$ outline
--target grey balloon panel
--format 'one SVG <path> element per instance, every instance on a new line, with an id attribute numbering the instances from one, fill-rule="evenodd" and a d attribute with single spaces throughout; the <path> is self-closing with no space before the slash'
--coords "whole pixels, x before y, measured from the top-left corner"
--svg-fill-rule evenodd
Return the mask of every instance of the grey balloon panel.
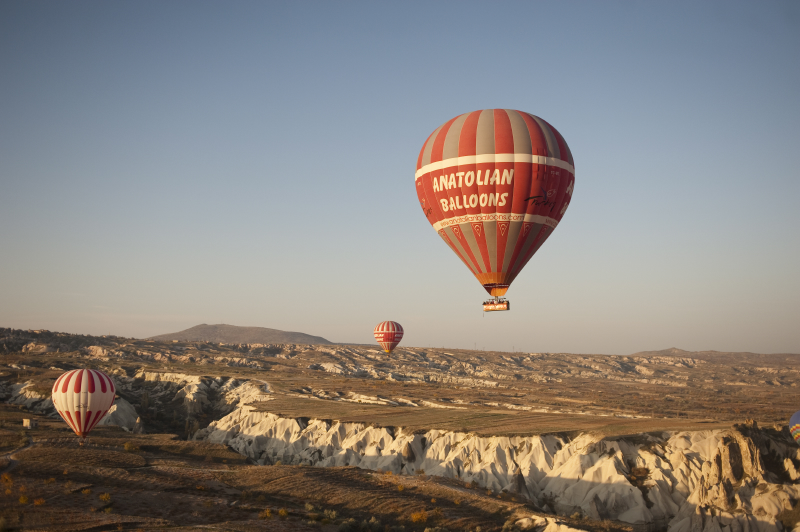
<path id="1" fill-rule="evenodd" d="M 512 110 L 506 110 L 510 120 L 514 143 L 514 153 L 521 154 L 531 154 L 532 150 L 530 134 L 527 125 L 519 112 Z"/>
<path id="2" fill-rule="evenodd" d="M 508 235 L 506 242 L 506 246 L 502 268 L 502 272 L 506 273 L 509 270 L 511 258 L 513 254 L 519 234 L 522 228 L 522 222 L 509 222 Z"/>
<path id="3" fill-rule="evenodd" d="M 471 263 L 469 255 L 464 248 L 459 238 L 458 239 L 453 231 L 452 226 L 445 228 L 446 233 L 455 247 L 457 248 L 457 252 L 463 257 L 463 260 L 474 274 L 478 273 L 479 271 L 475 266 L 475 265 Z"/>
<path id="4" fill-rule="evenodd" d="M 440 131 L 444 126 L 443 124 L 437 128 L 429 138 L 424 148 L 423 157 L 422 156 L 421 166 L 425 166 L 431 163 L 432 150 L 434 142 Z"/>
<path id="5" fill-rule="evenodd" d="M 548 152 L 547 156 L 550 157 L 561 158 L 560 151 L 556 138 L 552 131 L 546 123 L 538 117 L 533 115 L 529 115 L 537 124 L 542 131 L 544 135 L 547 146 Z"/>
<path id="6" fill-rule="evenodd" d="M 500 271 L 497 268 L 497 239 L 496 235 L 497 229 L 497 222 L 483 222 L 483 227 L 482 229 L 484 234 L 490 261 L 491 271 L 494 272 Z"/>
<path id="7" fill-rule="evenodd" d="M 458 224 L 473 255 L 480 266 L 483 272 L 487 272 L 477 240 L 470 223 L 466 223 L 462 224 Z"/>
<path id="8" fill-rule="evenodd" d="M 464 123 L 469 115 L 468 113 L 459 116 L 453 123 L 448 131 L 444 141 L 442 160 L 445 160 L 458 157 L 459 142 L 460 136 Z"/>
<path id="9" fill-rule="evenodd" d="M 547 236 L 537 241 L 530 256 L 527 256 L 527 260 L 525 260 L 525 255 L 521 255 L 521 260 L 525 262 L 521 262 L 518 267 L 516 267 L 513 275 L 508 281 L 510 284 L 517 277 L 522 270 L 527 264 L 535 255 L 544 243 L 549 237 L 552 233 L 551 230 Z"/>
<path id="10" fill-rule="evenodd" d="M 541 230 L 543 224 L 533 224 L 529 232 L 525 238 L 524 242 L 521 248 L 520 252 L 514 265 L 509 266 L 509 271 L 512 271 L 512 266 L 513 266 L 513 271 L 518 271 L 520 268 L 519 264 L 521 260 L 525 257 L 528 250 L 530 250 L 537 236 Z"/>
<path id="11" fill-rule="evenodd" d="M 487 154 L 495 154 L 494 115 L 493 110 L 485 110 L 481 112 L 478 122 L 476 134 L 476 155 Z"/>

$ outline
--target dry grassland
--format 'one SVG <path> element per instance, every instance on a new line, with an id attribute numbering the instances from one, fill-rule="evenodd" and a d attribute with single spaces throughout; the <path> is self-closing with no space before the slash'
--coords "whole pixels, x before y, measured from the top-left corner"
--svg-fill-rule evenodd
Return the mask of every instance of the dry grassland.
<path id="1" fill-rule="evenodd" d="M 287 417 L 300 417 L 348 422 L 359 422 L 380 427 L 402 427 L 406 431 L 424 432 L 431 429 L 466 432 L 471 432 L 484 436 L 504 436 L 558 433 L 573 436 L 583 432 L 592 432 L 608 436 L 617 436 L 667 430 L 691 430 L 729 428 L 731 423 L 706 420 L 674 419 L 636 419 L 607 416 L 535 413 L 483 407 L 460 410 L 421 407 L 413 408 L 399 408 L 376 405 L 345 403 L 304 399 L 288 396 L 277 396 L 274 400 L 258 404 L 257 410 Z"/>
<path id="2" fill-rule="evenodd" d="M 88 530 L 202 530 L 213 529 L 239 531 L 272 530 L 334 532 L 345 522 L 372 522 L 380 530 L 422 531 L 427 527 L 441 526 L 453 530 L 473 530 L 480 525 L 484 531 L 499 531 L 505 522 L 536 514 L 531 508 L 507 495 L 497 496 L 455 481 L 422 476 L 402 477 L 352 468 L 319 468 L 295 466 L 254 466 L 225 446 L 178 440 L 171 434 L 132 435 L 112 426 L 94 430 L 87 446 L 79 447 L 77 439 L 56 421 L 37 415 L 41 428 L 27 431 L 23 449 L 10 454 L 12 462 L 5 466 L 0 488 L 0 516 L 8 529 L 69 531 Z M 579 520 L 572 524 L 590 530 L 630 531 L 627 526 Z M 0 421 L 10 424 L 18 409 L 0 404 Z"/>

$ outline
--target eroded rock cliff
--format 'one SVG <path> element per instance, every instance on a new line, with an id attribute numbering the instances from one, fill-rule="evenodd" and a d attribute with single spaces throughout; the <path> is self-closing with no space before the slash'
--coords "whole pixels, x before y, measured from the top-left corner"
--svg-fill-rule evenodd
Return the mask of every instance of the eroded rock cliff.
<path id="1" fill-rule="evenodd" d="M 401 427 L 374 427 L 358 423 L 285 418 L 244 405 L 195 434 L 195 439 L 226 444 L 259 464 L 301 464 L 317 466 L 353 466 L 402 474 L 424 473 L 458 479 L 498 492 L 511 492 L 527 498 L 544 510 L 563 515 L 578 513 L 596 519 L 614 519 L 632 524 L 643 530 L 668 530 L 674 532 L 770 532 L 784 529 L 777 517 L 800 497 L 800 486 L 795 483 L 800 456 L 794 443 L 778 430 L 760 430 L 754 425 L 739 425 L 727 430 L 645 434 L 611 440 L 588 434 L 572 439 L 556 435 L 521 437 L 484 437 L 465 433 L 431 430 L 422 434 L 406 432 Z"/>

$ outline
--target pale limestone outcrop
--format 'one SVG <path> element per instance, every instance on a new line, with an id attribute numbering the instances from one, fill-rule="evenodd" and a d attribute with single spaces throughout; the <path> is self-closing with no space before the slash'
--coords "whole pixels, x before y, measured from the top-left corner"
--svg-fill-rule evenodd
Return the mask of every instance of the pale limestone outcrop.
<path id="1" fill-rule="evenodd" d="M 472 434 L 433 430 L 418 435 L 399 428 L 367 426 L 363 424 L 285 418 L 244 405 L 197 433 L 195 439 L 225 444 L 259 464 L 302 464 L 318 466 L 352 466 L 409 475 L 423 469 L 426 474 L 459 479 L 493 490 L 511 492 L 530 499 L 544 509 L 568 516 L 577 513 L 595 519 L 613 519 L 637 525 L 637 530 L 669 528 L 669 532 L 779 532 L 782 528 L 776 516 L 800 497 L 800 485 L 779 483 L 775 473 L 766 473 L 762 457 L 765 452 L 789 458 L 799 454 L 789 443 L 743 427 L 725 430 L 665 433 L 611 441 L 585 434 L 571 440 L 555 435 L 520 437 L 483 437 Z M 563 525 L 530 523 L 535 528 Z"/>
<path id="2" fill-rule="evenodd" d="M 129 402 L 122 398 L 117 398 L 107 413 L 97 424 L 97 426 L 118 426 L 127 431 L 132 431 L 136 425 L 138 419 L 138 415 L 135 409 Z"/>
<path id="3" fill-rule="evenodd" d="M 22 405 L 27 409 L 34 412 L 51 415 L 55 415 L 55 408 L 50 397 L 34 391 L 34 385 L 33 381 L 28 381 L 24 383 L 18 383 L 10 385 L 10 396 L 7 402 L 11 404 Z"/>
<path id="4" fill-rule="evenodd" d="M 166 395 L 171 393 L 175 386 L 180 387 L 174 395 L 172 400 L 181 400 L 189 415 L 196 414 L 202 412 L 204 408 L 210 405 L 208 397 L 209 389 L 207 385 L 200 376 L 166 372 L 151 372 L 140 370 L 135 374 L 135 378 L 142 379 L 147 382 L 154 382 L 159 383 L 156 396 Z"/>

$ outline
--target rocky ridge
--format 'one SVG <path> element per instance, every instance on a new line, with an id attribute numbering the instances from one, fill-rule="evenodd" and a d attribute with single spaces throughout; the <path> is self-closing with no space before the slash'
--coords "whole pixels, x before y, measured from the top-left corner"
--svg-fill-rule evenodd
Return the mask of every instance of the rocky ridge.
<path id="1" fill-rule="evenodd" d="M 461 480 L 493 491 L 513 493 L 533 501 L 542 511 L 565 515 L 579 514 L 595 519 L 612 519 L 629 523 L 641 530 L 668 530 L 672 532 L 768 532 L 784 530 L 777 516 L 792 509 L 800 497 L 797 468 L 800 464 L 800 451 L 784 430 L 759 430 L 755 424 L 735 426 L 727 430 L 642 434 L 611 440 L 585 433 L 573 439 L 557 435 L 522 437 L 481 437 L 473 434 L 432 430 L 422 433 L 406 432 L 400 427 L 380 427 L 326 420 L 285 418 L 241 404 L 237 409 L 194 434 L 194 439 L 225 444 L 262 466 L 276 463 L 324 467 L 349 466 L 408 475 L 421 473 Z"/>
<path id="2" fill-rule="evenodd" d="M 398 349 L 391 357 L 365 346 L 316 346 L 297 344 L 214 344 L 207 342 L 164 342 L 0 329 L 0 396 L 33 412 L 55 415 L 48 392 L 55 378 L 66 369 L 89 365 L 102 369 L 114 377 L 120 398 L 108 423 L 136 430 L 134 415 L 143 419 L 146 428 L 225 444 L 259 464 L 283 463 L 322 466 L 347 465 L 408 475 L 424 470 L 426 474 L 456 479 L 500 493 L 504 491 L 526 498 L 545 512 L 625 521 L 644 531 L 666 529 L 676 532 L 770 532 L 794 521 L 785 517 L 797 509 L 800 456 L 784 429 L 758 429 L 753 423 L 724 430 L 652 432 L 613 438 L 578 433 L 531 436 L 496 436 L 456 430 L 436 430 L 336 421 L 336 416 L 279 415 L 270 405 L 322 404 L 338 413 L 377 407 L 389 417 L 409 410 L 431 419 L 460 412 L 489 416 L 496 412 L 538 412 L 620 417 L 664 418 L 729 419 L 755 411 L 771 420 L 786 419 L 794 407 L 793 389 L 800 380 L 800 365 L 794 355 L 729 357 L 716 353 L 657 352 L 627 356 L 480 352 L 407 347 Z M 524 526 L 559 529 L 559 520 L 532 521 Z"/>

